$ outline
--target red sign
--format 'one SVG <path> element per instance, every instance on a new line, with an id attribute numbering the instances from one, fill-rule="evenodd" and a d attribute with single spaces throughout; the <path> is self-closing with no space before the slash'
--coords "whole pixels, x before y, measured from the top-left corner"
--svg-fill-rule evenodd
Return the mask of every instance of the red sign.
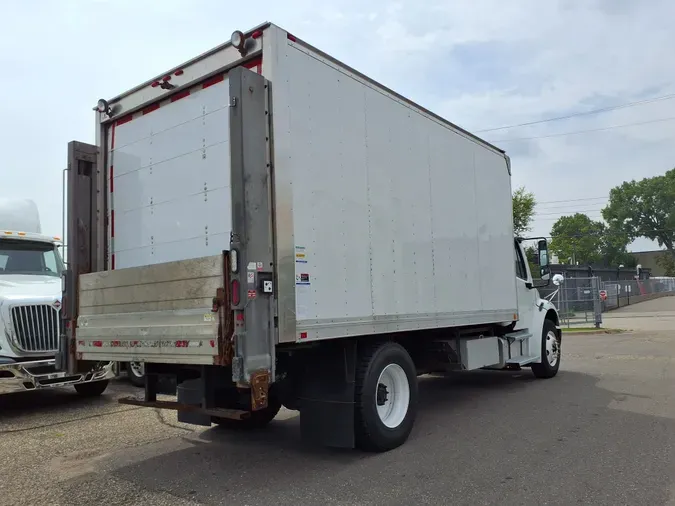
<path id="1" fill-rule="evenodd" d="M 601 300 L 605 301 L 607 298 L 607 291 L 605 290 L 600 290 L 600 292 L 599 292 Z"/>

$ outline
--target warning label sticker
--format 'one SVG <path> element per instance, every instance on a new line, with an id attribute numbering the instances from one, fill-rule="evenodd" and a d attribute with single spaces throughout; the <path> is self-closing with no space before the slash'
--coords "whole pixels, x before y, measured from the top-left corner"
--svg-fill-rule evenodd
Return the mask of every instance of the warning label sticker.
<path id="1" fill-rule="evenodd" d="M 309 285 L 310 283 L 310 275 L 307 273 L 302 273 L 300 274 L 296 274 L 296 285 Z"/>
<path id="2" fill-rule="evenodd" d="M 302 246 L 296 246 L 295 249 L 295 259 L 296 263 L 307 263 L 307 255 L 306 248 Z"/>

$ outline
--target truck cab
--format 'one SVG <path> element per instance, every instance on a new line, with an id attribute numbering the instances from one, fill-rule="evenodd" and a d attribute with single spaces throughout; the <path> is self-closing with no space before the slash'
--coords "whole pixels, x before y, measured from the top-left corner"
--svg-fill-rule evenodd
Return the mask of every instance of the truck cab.
<path id="1" fill-rule="evenodd" d="M 0 393 L 6 393 L 72 384 L 82 394 L 92 394 L 106 386 L 106 381 L 112 374 L 110 365 L 102 365 L 90 374 L 70 376 L 56 370 L 54 357 L 58 346 L 60 332 L 61 278 L 64 267 L 59 250 L 61 243 L 60 238 L 42 234 L 36 205 L 30 201 L 14 201 L 2 200 L 0 204 Z"/>

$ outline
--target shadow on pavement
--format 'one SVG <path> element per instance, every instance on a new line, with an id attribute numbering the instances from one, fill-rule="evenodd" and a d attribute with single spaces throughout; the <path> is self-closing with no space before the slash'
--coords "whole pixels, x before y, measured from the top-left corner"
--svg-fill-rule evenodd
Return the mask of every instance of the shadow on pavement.
<path id="1" fill-rule="evenodd" d="M 535 380 L 528 369 L 518 373 L 482 372 L 439 377 L 424 377 L 420 383 L 420 408 L 416 426 L 407 445 L 386 454 L 367 454 L 352 450 L 339 450 L 311 447 L 301 442 L 298 419 L 276 420 L 265 430 L 251 433 L 231 432 L 216 428 L 202 432 L 198 440 L 187 439 L 189 447 L 113 470 L 115 476 L 134 483 L 144 489 L 169 492 L 175 496 L 208 504 L 406 504 L 536 504 L 636 504 L 637 499 L 665 505 L 671 478 L 675 421 L 608 407 L 618 395 L 597 386 L 597 377 L 573 372 L 561 372 L 554 380 Z"/>

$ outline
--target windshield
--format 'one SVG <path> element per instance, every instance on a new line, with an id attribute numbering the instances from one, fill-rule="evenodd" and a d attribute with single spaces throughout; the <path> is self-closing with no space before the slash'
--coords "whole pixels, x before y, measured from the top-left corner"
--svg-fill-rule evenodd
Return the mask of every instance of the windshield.
<path id="1" fill-rule="evenodd" d="M 55 245 L 50 243 L 24 240 L 12 240 L 2 239 L 0 242 L 0 276 L 9 274 L 16 275 L 45 275 L 59 277 L 61 274 L 63 266 L 60 256 Z"/>

